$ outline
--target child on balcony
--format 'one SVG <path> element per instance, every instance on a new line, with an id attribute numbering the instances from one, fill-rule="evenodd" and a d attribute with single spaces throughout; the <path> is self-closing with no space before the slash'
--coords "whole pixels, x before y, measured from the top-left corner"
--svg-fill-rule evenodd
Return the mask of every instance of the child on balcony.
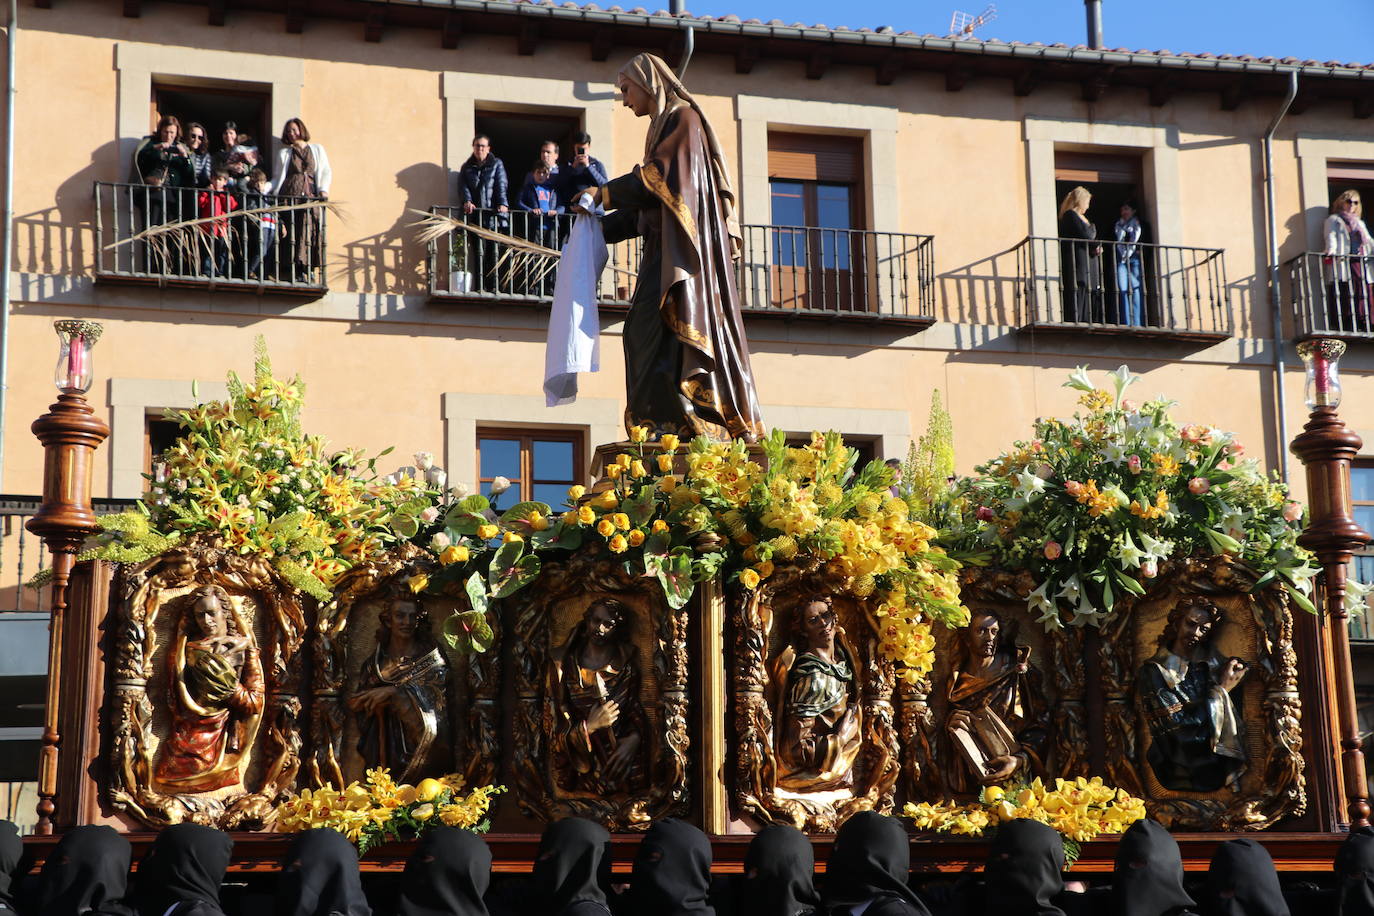
<path id="1" fill-rule="evenodd" d="M 247 278 L 256 280 L 261 273 L 262 277 L 276 278 L 276 255 L 275 244 L 278 226 L 275 213 L 268 212 L 249 217 L 247 223 Z M 253 210 L 269 208 L 275 206 L 275 199 L 271 192 L 271 182 L 262 168 L 253 168 L 247 176 L 248 190 L 244 197 L 244 210 Z"/>
<path id="2" fill-rule="evenodd" d="M 238 203 L 227 189 L 231 174 L 226 169 L 218 168 L 213 171 L 209 188 L 198 193 L 198 214 L 201 219 L 214 218 L 209 222 L 199 223 L 199 229 L 205 234 L 206 252 L 202 262 L 202 274 L 207 276 L 224 275 L 228 274 L 230 228 L 227 214 L 238 208 Z"/>

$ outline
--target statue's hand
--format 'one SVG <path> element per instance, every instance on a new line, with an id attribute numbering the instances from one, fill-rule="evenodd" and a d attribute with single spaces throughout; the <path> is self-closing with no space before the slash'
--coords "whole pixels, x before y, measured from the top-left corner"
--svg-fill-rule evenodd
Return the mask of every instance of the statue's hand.
<path id="1" fill-rule="evenodd" d="M 983 785 L 990 785 L 1001 782 L 1014 774 L 1020 762 L 1016 756 L 1010 755 L 1005 755 L 992 758 L 986 762 L 985 767 L 986 772 L 980 780 Z"/>
<path id="2" fill-rule="evenodd" d="M 589 733 L 593 733 L 599 730 L 613 726 L 619 718 L 619 706 L 614 700 L 606 700 L 592 709 L 586 720 L 586 726 Z"/>
<path id="3" fill-rule="evenodd" d="M 362 692 L 351 698 L 348 702 L 350 709 L 370 715 L 376 714 L 388 705 L 395 691 L 395 687 L 377 687 Z"/>
<path id="4" fill-rule="evenodd" d="M 1231 657 L 1223 666 L 1219 682 L 1222 689 L 1229 692 L 1242 681 L 1247 670 L 1245 662 L 1238 658 Z"/>
<path id="5" fill-rule="evenodd" d="M 640 738 L 638 734 L 631 734 L 622 738 L 616 749 L 607 762 L 604 775 L 610 782 L 619 782 L 627 777 L 640 743 Z"/>
<path id="6" fill-rule="evenodd" d="M 973 720 L 969 712 L 961 708 L 950 713 L 947 720 L 947 725 L 948 729 L 952 730 L 960 728 L 967 729 L 971 728 Z"/>

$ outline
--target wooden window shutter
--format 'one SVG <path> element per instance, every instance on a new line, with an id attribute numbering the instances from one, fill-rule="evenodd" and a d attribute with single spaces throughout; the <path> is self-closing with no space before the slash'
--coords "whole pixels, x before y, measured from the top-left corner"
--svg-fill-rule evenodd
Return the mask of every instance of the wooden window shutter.
<path id="1" fill-rule="evenodd" d="M 863 146 L 861 138 L 840 136 L 799 134 L 782 132 L 769 132 L 768 177 L 789 180 L 816 181 L 851 184 L 861 183 L 863 174 Z"/>
<path id="2" fill-rule="evenodd" d="M 1064 182 L 1130 184 L 1137 185 L 1141 184 L 1142 170 L 1141 158 L 1136 155 L 1106 154 L 1069 151 L 1055 151 L 1055 180 Z"/>

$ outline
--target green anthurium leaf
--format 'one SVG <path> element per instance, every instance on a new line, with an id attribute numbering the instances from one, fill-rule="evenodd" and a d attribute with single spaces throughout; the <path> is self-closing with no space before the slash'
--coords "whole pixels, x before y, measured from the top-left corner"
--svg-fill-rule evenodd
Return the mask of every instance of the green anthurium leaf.
<path id="1" fill-rule="evenodd" d="M 657 568 L 657 576 L 663 588 L 668 605 L 675 610 L 680 609 L 686 605 L 694 592 L 695 584 L 692 578 L 692 561 L 690 548 L 678 548 Z"/>
<path id="2" fill-rule="evenodd" d="M 653 532 L 648 535 L 643 545 L 643 551 L 646 557 L 651 555 L 658 556 L 667 556 L 671 542 L 671 536 L 669 532 Z"/>
<path id="3" fill-rule="evenodd" d="M 621 508 L 629 517 L 632 527 L 642 527 L 646 525 L 652 520 L 655 509 L 655 490 L 653 485 L 647 485 L 640 488 L 637 494 L 621 502 Z"/>
<path id="4" fill-rule="evenodd" d="M 399 536 L 407 539 L 415 536 L 419 529 L 419 520 L 413 515 L 403 513 L 401 514 L 393 515 L 390 521 L 390 527 Z"/>
<path id="5" fill-rule="evenodd" d="M 533 532 L 530 536 L 531 543 L 537 549 L 550 549 L 573 550 L 582 545 L 584 534 L 584 529 L 575 525 L 566 525 L 560 522 L 543 531 Z"/>
<path id="6" fill-rule="evenodd" d="M 487 498 L 479 494 L 471 494 L 458 502 L 457 507 L 468 513 L 481 514 L 490 508 L 490 503 Z"/>
<path id="7" fill-rule="evenodd" d="M 484 612 L 473 610 L 453 614 L 445 620 L 441 630 L 441 635 L 450 648 L 463 654 L 481 653 L 487 651 L 492 645 L 494 634 Z"/>
<path id="8" fill-rule="evenodd" d="M 472 536 L 476 534 L 479 527 L 489 521 L 483 515 L 466 511 L 459 506 L 450 510 L 443 521 L 453 540 L 457 540 L 457 536 Z"/>
<path id="9" fill-rule="evenodd" d="M 467 596 L 471 610 L 485 612 L 488 606 L 488 600 L 486 586 L 481 574 L 473 571 L 464 584 L 464 590 Z"/>
<path id="10" fill-rule="evenodd" d="M 516 527 L 522 534 L 531 530 L 528 521 L 536 512 L 547 520 L 553 514 L 550 506 L 541 502 L 527 501 L 518 503 L 503 512 L 499 517 L 504 527 Z"/>
<path id="11" fill-rule="evenodd" d="M 539 558 L 535 554 L 523 555 L 524 542 L 512 542 L 501 546 L 494 555 L 488 573 L 488 579 L 492 597 L 498 599 L 509 596 L 530 583 L 538 576 L 541 566 Z"/>

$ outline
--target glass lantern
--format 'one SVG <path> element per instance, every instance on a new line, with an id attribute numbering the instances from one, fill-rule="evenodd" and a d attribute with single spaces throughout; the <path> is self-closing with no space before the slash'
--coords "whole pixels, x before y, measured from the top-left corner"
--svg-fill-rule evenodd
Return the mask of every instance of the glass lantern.
<path id="1" fill-rule="evenodd" d="M 1305 401 L 1310 410 L 1320 407 L 1337 408 L 1341 401 L 1341 388 L 1338 369 L 1339 360 L 1347 348 L 1343 341 L 1326 338 L 1317 338 L 1300 342 L 1296 348 L 1306 367 Z"/>
<path id="2" fill-rule="evenodd" d="M 66 394 L 83 394 L 89 390 L 93 381 L 92 348 L 103 332 L 102 325 L 93 321 L 81 319 L 66 319 L 53 322 L 60 341 L 60 351 L 54 372 L 54 382 L 59 391 Z"/>

